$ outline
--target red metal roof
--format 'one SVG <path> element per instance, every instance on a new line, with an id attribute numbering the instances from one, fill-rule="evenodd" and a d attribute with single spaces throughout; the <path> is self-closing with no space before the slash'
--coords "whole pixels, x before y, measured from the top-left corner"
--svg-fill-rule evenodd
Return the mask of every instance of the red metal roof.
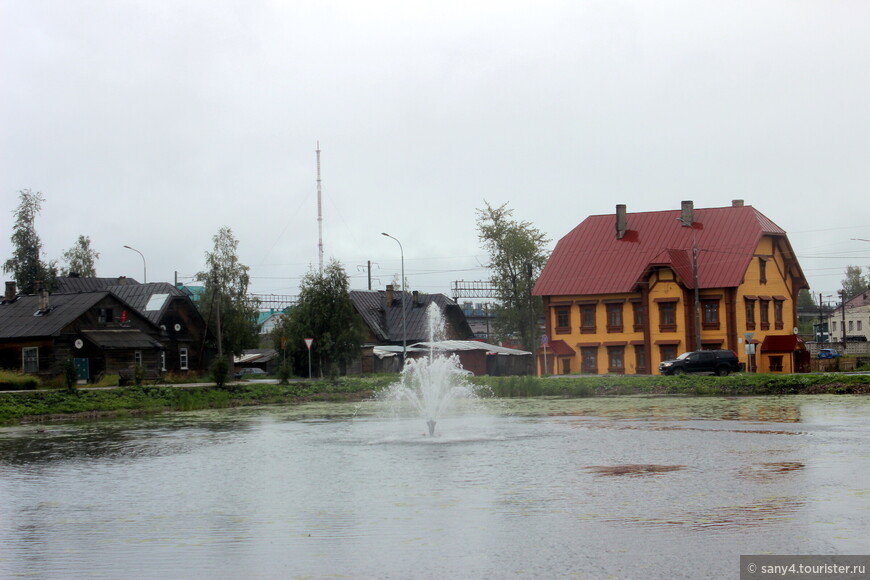
<path id="1" fill-rule="evenodd" d="M 791 334 L 786 335 L 769 335 L 765 337 L 760 350 L 767 352 L 789 352 L 803 349 L 803 341 L 797 335 Z"/>
<path id="2" fill-rule="evenodd" d="M 651 267 L 664 264 L 674 269 L 686 286 L 693 287 L 692 262 L 693 233 L 698 245 L 698 272 L 700 288 L 739 287 L 762 235 L 782 236 L 789 251 L 785 231 L 751 206 L 733 206 L 720 208 L 694 209 L 694 225 L 688 228 L 680 224 L 681 210 L 673 210 L 627 214 L 627 231 L 621 240 L 615 236 L 616 214 L 590 216 L 558 242 L 535 287 L 534 294 L 544 296 L 603 294 L 633 292 Z"/>
<path id="3" fill-rule="evenodd" d="M 547 345 L 546 351 L 543 346 L 538 348 L 538 353 L 541 354 L 545 353 L 547 354 L 561 356 L 573 356 L 577 354 L 564 340 L 559 339 L 555 340 L 551 340 Z"/>

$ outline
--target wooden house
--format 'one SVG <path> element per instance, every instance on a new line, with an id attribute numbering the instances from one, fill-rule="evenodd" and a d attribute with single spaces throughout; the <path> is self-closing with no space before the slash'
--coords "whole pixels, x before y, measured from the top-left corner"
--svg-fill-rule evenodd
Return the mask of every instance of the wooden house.
<path id="1" fill-rule="evenodd" d="M 187 294 L 167 282 L 142 284 L 127 278 L 82 278 L 73 276 L 57 278 L 57 291 L 49 295 L 44 289 L 36 296 L 16 296 L 15 282 L 7 282 L 6 292 L 0 310 L 0 368 L 13 368 L 44 375 L 59 374 L 66 356 L 75 357 L 81 378 L 95 379 L 104 373 L 115 373 L 141 363 L 151 376 L 168 372 L 198 371 L 207 368 L 210 353 L 204 347 L 208 331 L 206 324 Z"/>
<path id="2" fill-rule="evenodd" d="M 401 369 L 401 361 L 399 357 L 379 358 L 372 355 L 374 347 L 396 347 L 394 351 L 400 353 L 403 342 L 407 345 L 431 340 L 428 307 L 432 304 L 436 305 L 444 321 L 443 339 L 454 340 L 468 340 L 474 336 L 460 306 L 453 300 L 442 294 L 424 294 L 395 291 L 391 284 L 383 291 L 350 290 L 350 297 L 356 311 L 364 323 L 367 334 L 363 351 L 362 372 L 396 371 Z"/>
<path id="3" fill-rule="evenodd" d="M 118 373 L 139 363 L 148 371 L 158 371 L 164 346 L 158 339 L 160 332 L 158 327 L 113 293 L 106 291 L 51 295 L 42 287 L 37 295 L 15 296 L 14 283 L 7 283 L 7 291 L 0 306 L 0 368 L 15 369 L 36 375 L 53 376 L 61 373 L 63 362 L 68 356 L 75 359 L 80 378 L 95 379 L 105 373 Z"/>

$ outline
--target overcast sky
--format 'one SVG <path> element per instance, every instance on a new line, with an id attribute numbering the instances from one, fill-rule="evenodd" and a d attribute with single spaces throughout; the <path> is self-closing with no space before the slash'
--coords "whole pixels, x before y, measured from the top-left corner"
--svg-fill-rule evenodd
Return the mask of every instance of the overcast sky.
<path id="1" fill-rule="evenodd" d="M 679 208 L 681 200 L 693 200 L 696 207 L 720 207 L 742 198 L 786 230 L 814 292 L 836 292 L 848 264 L 870 266 L 870 239 L 870 3 L 863 0 L 510 1 L 242 1 L 0 0 L 0 207 L 0 260 L 10 258 L 13 214 L 21 188 L 44 192 L 45 204 L 37 223 L 46 259 L 58 258 L 84 233 L 99 253 L 98 275 L 143 278 L 142 258 L 122 246 L 131 245 L 145 254 L 148 281 L 191 281 L 220 226 L 232 227 L 242 262 L 251 267 L 252 292 L 295 294 L 300 277 L 319 261 L 315 145 L 321 146 L 324 255 L 342 261 L 358 290 L 368 285 L 362 266 L 373 261 L 374 289 L 398 279 L 400 248 L 384 231 L 401 240 L 410 288 L 450 294 L 451 281 L 487 279 L 486 256 L 477 240 L 475 208 L 509 203 L 516 218 L 531 222 L 555 242 L 590 214 L 612 213 L 619 202 L 631 212 Z"/>

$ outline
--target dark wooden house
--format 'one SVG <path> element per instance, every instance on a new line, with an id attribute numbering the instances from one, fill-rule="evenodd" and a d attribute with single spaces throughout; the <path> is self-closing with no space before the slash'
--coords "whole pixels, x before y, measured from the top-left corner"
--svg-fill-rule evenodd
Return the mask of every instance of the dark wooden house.
<path id="1" fill-rule="evenodd" d="M 148 371 L 159 371 L 164 347 L 158 339 L 160 332 L 158 327 L 117 296 L 107 291 L 51 295 L 43 288 L 37 295 L 17 296 L 7 283 L 7 292 L 0 306 L 0 367 L 19 370 L 36 375 L 53 376 L 61 373 L 64 360 L 68 357 L 75 359 L 81 378 L 95 379 L 105 373 L 116 373 L 140 363 Z"/>
<path id="2" fill-rule="evenodd" d="M 373 356 L 373 347 L 391 346 L 400 347 L 405 343 L 409 346 L 415 343 L 430 340 L 428 307 L 432 304 L 436 305 L 444 321 L 444 335 L 436 338 L 451 340 L 467 340 L 473 338 L 474 334 L 469 325 L 460 306 L 453 300 L 442 294 L 424 294 L 395 291 L 391 285 L 385 291 L 373 291 L 351 290 L 350 296 L 356 311 L 363 320 L 367 333 L 366 342 L 363 352 L 361 372 L 397 371 L 401 369 L 401 357 L 386 359 Z"/>
<path id="3" fill-rule="evenodd" d="M 206 369 L 211 355 L 205 348 L 206 338 L 209 332 L 206 323 L 188 294 L 169 283 L 117 284 L 108 290 L 128 304 L 160 329 L 159 340 L 164 348 L 163 371 L 181 372 Z"/>
<path id="4" fill-rule="evenodd" d="M 64 359 L 71 355 L 79 366 L 79 376 L 93 380 L 105 373 L 115 373 L 141 363 L 150 376 L 167 372 L 198 371 L 207 368 L 210 353 L 205 349 L 208 328 L 189 296 L 169 283 L 140 284 L 129 278 L 83 278 L 72 276 L 57 279 L 57 292 L 50 295 L 43 290 L 39 296 L 16 296 L 15 282 L 8 282 L 4 299 L 0 307 L 0 368 L 18 369 L 42 375 L 60 374 Z"/>

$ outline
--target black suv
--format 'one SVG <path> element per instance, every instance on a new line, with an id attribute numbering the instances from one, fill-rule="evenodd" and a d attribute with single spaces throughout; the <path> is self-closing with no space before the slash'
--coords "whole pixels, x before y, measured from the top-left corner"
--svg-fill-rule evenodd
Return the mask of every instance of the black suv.
<path id="1" fill-rule="evenodd" d="M 677 359 L 661 362 L 658 369 L 662 375 L 668 375 L 688 373 L 713 373 L 720 376 L 725 376 L 732 372 L 738 371 L 740 367 L 736 353 L 730 350 L 705 350 L 683 353 Z"/>

